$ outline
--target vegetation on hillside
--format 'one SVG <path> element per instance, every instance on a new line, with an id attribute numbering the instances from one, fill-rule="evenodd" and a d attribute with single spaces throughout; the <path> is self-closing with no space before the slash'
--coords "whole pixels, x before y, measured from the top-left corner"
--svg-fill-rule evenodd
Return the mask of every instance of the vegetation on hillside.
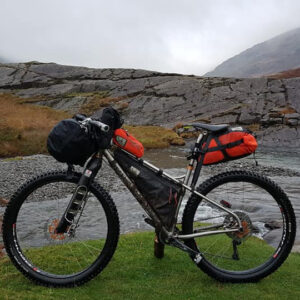
<path id="1" fill-rule="evenodd" d="M 0 108 L 1 112 L 0 129 L 0 157 L 4 157 L 42 153 L 46 153 L 46 137 L 53 126 L 59 121 L 70 116 L 69 114 L 60 111 L 56 111 L 48 107 L 36 106 L 21 103 L 22 99 L 10 94 L 0 94 Z"/>
<path id="2" fill-rule="evenodd" d="M 49 133 L 53 126 L 63 119 L 70 117 L 70 114 L 47 107 L 43 106 L 38 106 L 29 104 L 23 99 L 11 94 L 0 94 L 0 108 L 1 112 L 0 129 L 0 157 L 10 157 L 43 153 L 47 153 L 46 144 L 46 140 Z M 172 145 L 184 145 L 184 140 L 181 138 L 172 130 L 157 126 L 124 126 L 127 130 L 143 143 L 145 148 L 163 148 Z M 93 105 L 96 105 L 93 101 L 97 102 L 98 107 L 100 101 L 104 107 L 110 101 L 106 98 L 103 98 L 104 94 L 94 96 L 95 97 L 82 111 L 87 113 L 93 110 Z"/>
<path id="3" fill-rule="evenodd" d="M 137 139 L 141 142 L 146 149 L 155 148 L 165 148 L 171 145 L 185 145 L 185 141 L 180 137 L 173 130 L 162 127 L 156 126 L 133 126 L 125 125 L 124 128 Z"/>
<path id="4" fill-rule="evenodd" d="M 273 74 L 267 75 L 265 77 L 276 79 L 286 79 L 291 78 L 300 77 L 300 68 L 298 68 L 294 69 L 288 70 Z"/>

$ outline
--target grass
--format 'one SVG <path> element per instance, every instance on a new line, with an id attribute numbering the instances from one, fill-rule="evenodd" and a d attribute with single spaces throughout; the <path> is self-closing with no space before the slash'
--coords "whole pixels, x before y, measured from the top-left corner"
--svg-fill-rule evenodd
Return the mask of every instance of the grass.
<path id="1" fill-rule="evenodd" d="M 5 157 L 20 156 L 46 152 L 46 140 L 49 132 L 57 122 L 70 116 L 67 113 L 54 110 L 50 108 L 20 103 L 20 98 L 9 94 L 0 94 L 0 108 L 1 112 L 0 129 L 0 157 Z"/>
<path id="2" fill-rule="evenodd" d="M 118 247 L 112 260 L 102 273 L 93 280 L 83 286 L 71 289 L 54 289 L 42 287 L 32 283 L 17 271 L 7 257 L 0 260 L 0 291 L 1 299 L 132 299 L 300 299 L 300 277 L 299 273 L 300 259 L 300 254 L 291 254 L 288 259 L 280 269 L 271 275 L 257 283 L 249 284 L 222 284 L 209 277 L 196 267 L 186 254 L 175 248 L 166 247 L 164 259 L 158 260 L 153 255 L 153 242 L 154 234 L 150 232 L 130 234 L 121 236 Z"/>
<path id="3" fill-rule="evenodd" d="M 165 148 L 171 145 L 186 145 L 183 139 L 176 134 L 173 130 L 158 126 L 133 126 L 125 125 L 124 128 L 142 143 L 146 149 L 157 148 Z"/>
<path id="4" fill-rule="evenodd" d="M 109 92 L 107 91 L 102 91 L 104 92 L 84 93 L 79 94 L 82 95 L 87 98 L 87 102 L 82 105 L 80 109 L 80 113 L 86 114 L 89 115 L 102 108 L 107 107 L 111 105 L 113 105 L 119 102 L 125 98 L 123 97 L 109 97 Z M 122 109 L 126 108 L 128 105 L 128 103 L 124 103 L 122 102 L 119 108 Z M 70 96 L 74 97 L 74 93 Z"/>
<path id="5" fill-rule="evenodd" d="M 32 105 L 25 103 L 22 98 L 9 94 L 0 94 L 0 108 L 1 112 L 0 129 L 0 157 L 11 157 L 29 155 L 40 153 L 47 153 L 46 144 L 46 140 L 49 133 L 53 126 L 63 119 L 71 117 L 68 113 L 52 109 L 48 107 Z M 164 148 L 170 145 L 184 145 L 184 140 L 177 135 L 174 131 L 157 126 L 125 126 L 132 134 L 144 144 L 145 148 Z M 84 113 L 96 109 L 94 105 L 100 105 L 105 106 L 110 104 L 111 99 L 103 98 L 106 92 L 101 93 L 85 93 L 85 96 L 92 98 L 91 102 L 88 102 L 87 106 L 82 108 Z M 122 102 L 123 106 L 127 103 Z"/>

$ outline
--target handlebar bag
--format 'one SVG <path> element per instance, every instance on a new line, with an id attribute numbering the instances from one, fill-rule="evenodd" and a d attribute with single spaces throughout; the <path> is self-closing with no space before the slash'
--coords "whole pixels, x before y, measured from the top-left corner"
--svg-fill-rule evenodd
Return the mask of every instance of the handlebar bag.
<path id="1" fill-rule="evenodd" d="M 86 128 L 77 121 L 82 120 L 83 115 L 78 119 L 75 114 L 74 119 L 68 119 L 60 121 L 51 131 L 47 140 L 47 146 L 49 154 L 53 156 L 57 161 L 66 163 L 83 166 L 88 158 L 94 153 L 100 149 L 105 149 L 110 147 L 110 143 L 113 135 L 114 130 L 118 128 L 122 125 L 122 121 L 118 112 L 111 107 L 103 109 L 100 119 L 102 123 L 109 125 L 110 128 L 108 132 L 103 132 L 97 127 L 89 124 Z"/>
<path id="2" fill-rule="evenodd" d="M 181 193 L 181 186 L 162 176 L 161 172 L 157 172 L 142 164 L 144 160 L 138 159 L 128 154 L 120 149 L 117 149 L 114 153 L 114 157 L 123 170 L 134 183 L 139 191 L 144 197 L 151 207 L 157 214 L 160 219 L 165 226 L 170 229 L 173 219 L 175 215 L 178 203 L 178 199 Z"/>
<path id="3" fill-rule="evenodd" d="M 143 156 L 144 152 L 144 148 L 141 142 L 140 142 L 126 131 L 127 130 L 121 129 L 116 129 L 114 132 L 113 140 L 114 144 L 130 153 L 139 158 Z"/>
<path id="4" fill-rule="evenodd" d="M 240 127 L 231 127 L 224 132 L 216 134 L 212 134 L 208 136 L 207 142 L 203 144 L 202 149 L 204 153 L 204 157 L 203 162 L 204 165 L 209 165 L 218 163 L 230 160 L 238 159 L 249 155 L 255 152 L 257 146 L 257 142 L 255 138 L 250 131 L 244 128 Z M 199 156 L 199 162 L 202 158 L 202 155 Z"/>
<path id="5" fill-rule="evenodd" d="M 97 145 L 92 135 L 87 128 L 82 127 L 78 121 L 74 119 L 66 119 L 59 122 L 51 131 L 48 137 L 47 142 L 47 146 L 49 154 L 54 157 L 57 161 L 70 164 L 79 165 L 83 166 L 86 161 L 93 153 L 97 151 Z"/>

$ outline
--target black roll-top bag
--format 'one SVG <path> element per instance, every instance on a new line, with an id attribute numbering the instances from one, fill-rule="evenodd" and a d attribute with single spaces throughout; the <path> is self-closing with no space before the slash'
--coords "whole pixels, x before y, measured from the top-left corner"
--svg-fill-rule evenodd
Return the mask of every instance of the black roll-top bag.
<path id="1" fill-rule="evenodd" d="M 92 137 L 92 135 L 87 132 L 87 129 L 83 128 L 77 120 L 73 119 L 67 119 L 61 121 L 53 128 L 48 137 L 47 144 L 48 151 L 54 158 L 60 162 L 77 165 L 84 165 L 85 161 L 97 150 L 97 146 Z"/>
<path id="2" fill-rule="evenodd" d="M 74 115 L 74 119 L 66 119 L 59 122 L 51 131 L 48 137 L 47 143 L 48 153 L 60 162 L 83 166 L 88 158 L 94 153 L 100 149 L 105 149 L 110 147 L 110 142 L 112 138 L 114 130 L 121 127 L 122 121 L 118 112 L 111 107 L 108 107 L 103 110 L 100 121 L 110 126 L 110 130 L 107 132 L 103 132 L 97 127 L 91 125 L 84 127 Z"/>

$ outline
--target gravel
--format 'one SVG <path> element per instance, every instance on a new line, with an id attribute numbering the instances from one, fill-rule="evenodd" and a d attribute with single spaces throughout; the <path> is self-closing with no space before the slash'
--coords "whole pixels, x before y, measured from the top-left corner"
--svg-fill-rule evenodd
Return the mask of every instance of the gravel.
<path id="1" fill-rule="evenodd" d="M 64 171 L 67 167 L 66 164 L 59 163 L 50 156 L 42 155 L 34 155 L 17 159 L 6 159 L 0 160 L 0 197 L 6 199 L 10 199 L 14 192 L 24 183 L 29 179 L 41 173 L 59 169 Z M 152 228 L 144 222 L 144 212 L 137 202 L 115 174 L 104 162 L 103 166 L 96 179 L 111 195 L 117 207 L 120 219 L 121 231 L 123 233 L 141 230 L 148 230 Z M 203 168 L 202 179 L 214 175 L 218 173 L 235 169 L 240 169 L 259 172 L 274 178 L 279 177 L 285 180 L 278 183 L 289 193 L 291 191 L 290 197 L 293 203 L 297 214 L 299 205 L 295 205 L 297 203 L 298 195 L 297 183 L 300 176 L 300 172 L 293 170 L 267 166 L 262 165 L 256 166 L 253 160 L 238 160 L 211 166 L 206 166 Z M 175 176 L 183 173 L 184 168 L 168 169 L 169 173 Z M 5 207 L 0 207 L 0 217 L 3 213 Z M 77 167 L 76 170 L 79 171 L 83 168 Z M 300 241 L 300 236 L 297 240 Z"/>

